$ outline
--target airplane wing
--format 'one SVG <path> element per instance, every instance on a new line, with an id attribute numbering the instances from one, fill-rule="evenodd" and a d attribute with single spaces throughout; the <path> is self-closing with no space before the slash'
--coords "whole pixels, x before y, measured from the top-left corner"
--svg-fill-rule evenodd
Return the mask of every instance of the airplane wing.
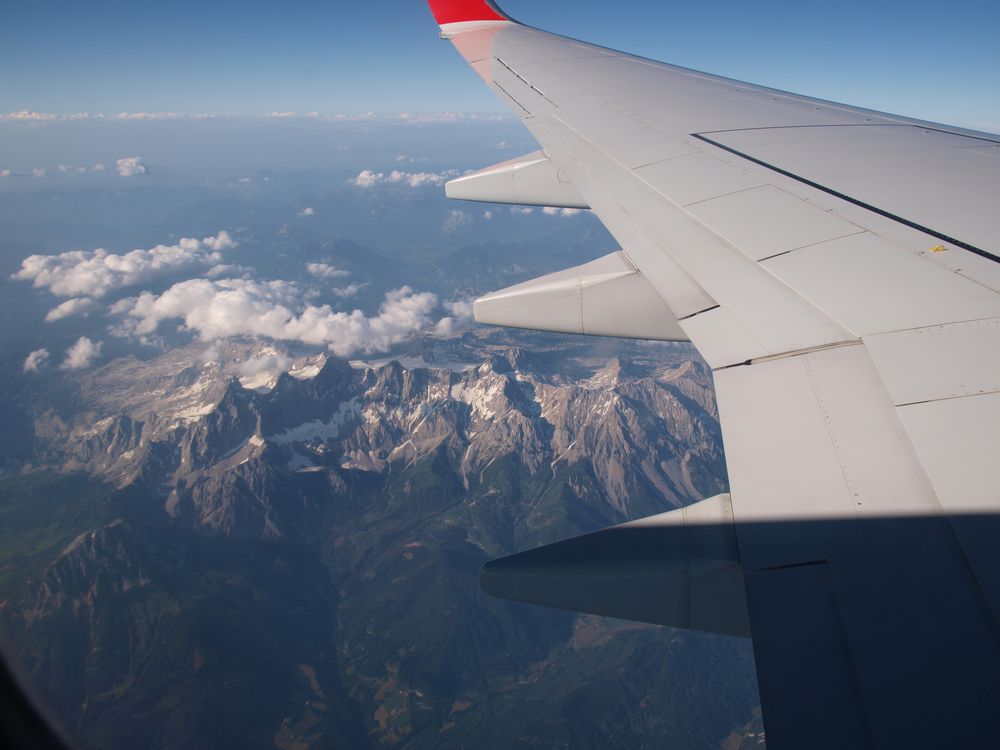
<path id="1" fill-rule="evenodd" d="M 488 295 L 475 303 L 477 320 L 501 325 L 692 342 L 714 370 L 731 492 L 683 509 L 492 562 L 483 569 L 482 586 L 491 593 L 540 604 L 753 637 L 768 748 L 994 747 L 1000 733 L 1000 138 L 782 92 L 644 59 L 540 31 L 515 22 L 487 0 L 428 0 L 443 35 L 533 133 L 542 150 L 455 180 L 446 192 L 459 199 L 591 208 L 621 247 L 602 259 Z"/>

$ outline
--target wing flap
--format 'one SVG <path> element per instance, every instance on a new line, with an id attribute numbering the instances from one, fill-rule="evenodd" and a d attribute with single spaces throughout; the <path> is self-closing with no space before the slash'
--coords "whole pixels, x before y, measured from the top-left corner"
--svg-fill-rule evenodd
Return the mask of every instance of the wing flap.
<path id="1" fill-rule="evenodd" d="M 743 636 L 749 635 L 743 581 L 728 495 L 720 495 L 683 508 L 489 562 L 481 570 L 481 587 L 491 595 L 540 605 L 676 627 Z"/>
<path id="2" fill-rule="evenodd" d="M 674 315 L 648 282 L 622 252 L 615 252 L 590 263 L 544 276 L 490 294 L 476 300 L 474 304 L 475 319 L 480 323 L 567 333 L 672 341 L 687 340 Z"/>
<path id="3" fill-rule="evenodd" d="M 530 154 L 497 164 L 475 172 L 448 181 L 445 186 L 447 197 L 454 199 L 509 204 L 533 205 L 566 208 L 589 208 L 571 182 L 543 151 L 537 151 Z"/>

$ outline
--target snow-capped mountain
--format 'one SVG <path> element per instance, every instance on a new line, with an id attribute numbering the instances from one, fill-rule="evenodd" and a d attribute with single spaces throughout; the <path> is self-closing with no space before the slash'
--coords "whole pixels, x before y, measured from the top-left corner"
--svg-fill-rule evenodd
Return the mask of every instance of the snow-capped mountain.
<path id="1" fill-rule="evenodd" d="M 541 496 L 557 481 L 584 506 L 593 504 L 608 521 L 660 511 L 718 491 L 724 482 L 714 401 L 707 369 L 694 359 L 667 366 L 616 359 L 582 362 L 585 378 L 553 372 L 550 361 L 516 349 L 501 350 L 463 368 L 405 365 L 396 360 L 374 365 L 325 356 L 296 359 L 259 345 L 241 352 L 248 360 L 283 365 L 280 375 L 262 369 L 241 377 L 219 360 L 189 349 L 185 363 L 176 349 L 158 360 L 115 363 L 92 376 L 82 387 L 108 416 L 86 413 L 67 423 L 48 414 L 38 418 L 36 432 L 41 457 L 63 471 L 84 471 L 123 487 L 138 484 L 162 496 L 164 513 L 206 531 L 252 538 L 283 538 L 295 532 L 269 501 L 274 487 L 311 473 L 345 485 L 366 475 L 386 477 L 428 461 L 439 461 L 470 495 L 483 486 L 489 468 L 500 460 L 516 467 Z M 521 497 L 517 502 L 532 503 L 538 497 Z"/>
<path id="2" fill-rule="evenodd" d="M 567 338 L 533 339 L 529 351 L 487 334 L 469 334 L 385 361 L 365 362 L 291 352 L 254 342 L 188 346 L 149 360 L 123 359 L 52 386 L 62 400 L 34 403 L 34 455 L 15 476 L 0 477 L 0 622 L 17 660 L 53 710 L 92 747 L 195 747 L 206 736 L 218 747 L 245 747 L 246 737 L 271 738 L 260 747 L 432 747 L 541 745 L 656 746 L 678 716 L 692 729 L 684 748 L 716 746 L 733 730 L 743 730 L 757 701 L 750 648 L 742 641 L 622 623 L 496 601 L 479 592 L 478 569 L 488 559 L 696 500 L 726 488 L 710 371 L 684 346 L 582 342 Z M 636 717 L 623 729 L 616 706 Z"/>

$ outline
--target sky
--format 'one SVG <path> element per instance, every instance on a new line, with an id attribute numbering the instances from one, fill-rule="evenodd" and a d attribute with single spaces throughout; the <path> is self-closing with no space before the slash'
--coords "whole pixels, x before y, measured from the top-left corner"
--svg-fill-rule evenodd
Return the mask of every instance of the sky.
<path id="1" fill-rule="evenodd" d="M 50 113 L 178 112 L 249 116 L 272 112 L 498 112 L 504 109 L 441 39 L 423 0 L 316 1 L 176 0 L 169 2 L 35 0 L 8 5 L 4 14 L 4 44 L 0 46 L 0 114 L 29 110 Z M 611 3 L 588 0 L 500 0 L 511 16 L 531 25 L 660 60 L 809 95 L 960 126 L 1000 131 L 1000 43 L 1000 3 L 990 0 L 945 3 L 914 0 L 815 2 L 720 0 L 712 4 L 627 0 Z"/>

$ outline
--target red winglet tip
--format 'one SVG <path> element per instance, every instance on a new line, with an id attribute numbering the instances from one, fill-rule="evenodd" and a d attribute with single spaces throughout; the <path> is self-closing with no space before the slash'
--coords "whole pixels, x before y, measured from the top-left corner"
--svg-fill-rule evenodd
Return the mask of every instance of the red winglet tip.
<path id="1" fill-rule="evenodd" d="M 490 0 L 428 0 L 431 11 L 440 26 L 453 23 L 483 21 L 507 21 L 511 19 L 500 11 Z"/>

